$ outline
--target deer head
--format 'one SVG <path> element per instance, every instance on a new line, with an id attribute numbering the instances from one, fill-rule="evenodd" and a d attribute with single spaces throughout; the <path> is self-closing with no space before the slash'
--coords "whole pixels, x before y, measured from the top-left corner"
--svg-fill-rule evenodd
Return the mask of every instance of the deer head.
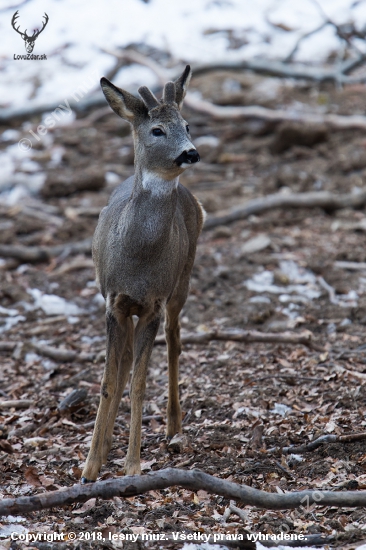
<path id="1" fill-rule="evenodd" d="M 192 143 L 188 125 L 182 116 L 180 112 L 191 76 L 191 70 L 188 64 L 181 76 L 174 82 L 169 82 L 165 85 L 162 99 L 158 100 L 152 92 L 145 86 L 140 87 L 138 91 L 142 99 L 137 98 L 128 92 L 117 87 L 105 78 L 101 79 L 102 90 L 109 104 L 115 113 L 132 124 L 135 149 L 135 165 L 154 173 L 168 180 L 178 177 L 189 165 L 200 161 L 199 154 Z"/>
<path id="2" fill-rule="evenodd" d="M 32 53 L 34 48 L 34 44 L 39 35 L 44 29 L 48 22 L 49 18 L 45 12 L 44 16 L 45 21 L 44 21 L 40 30 L 34 30 L 32 36 L 27 36 L 27 28 L 24 33 L 19 30 L 20 24 L 16 29 L 15 24 L 17 23 L 17 19 L 19 15 L 18 11 L 16 11 L 13 16 L 11 22 L 12 26 L 17 33 L 21 36 L 25 43 L 25 46 L 27 53 Z"/>

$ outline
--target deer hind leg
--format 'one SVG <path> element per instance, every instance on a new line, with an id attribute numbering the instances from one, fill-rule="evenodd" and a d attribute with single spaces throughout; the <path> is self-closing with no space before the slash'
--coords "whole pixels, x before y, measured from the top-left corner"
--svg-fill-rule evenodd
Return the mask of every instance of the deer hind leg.
<path id="1" fill-rule="evenodd" d="M 123 389 L 117 385 L 119 380 L 126 381 L 129 373 L 127 368 L 122 374 L 121 364 L 121 360 L 123 356 L 124 346 L 127 340 L 127 317 L 124 322 L 119 322 L 111 311 L 107 311 L 106 318 L 107 333 L 106 354 L 106 362 L 101 387 L 101 395 L 90 448 L 86 462 L 82 474 L 81 482 L 84 483 L 95 481 L 98 475 L 103 462 L 107 427 L 113 422 L 108 422 L 113 411 L 112 402 L 114 407 L 118 398 L 117 393 L 122 395 Z M 113 425 L 110 431 L 113 432 Z"/>
<path id="2" fill-rule="evenodd" d="M 121 399 L 127 383 L 133 360 L 133 341 L 134 327 L 132 317 L 127 317 L 120 322 L 125 325 L 123 349 L 118 366 L 117 385 L 110 405 L 108 418 L 103 447 L 103 463 L 106 463 L 108 454 L 111 448 L 112 444 L 114 424 L 116 419 Z"/>
<path id="3" fill-rule="evenodd" d="M 168 438 L 172 438 L 176 434 L 182 432 L 182 420 L 181 409 L 179 399 L 179 356 L 181 352 L 180 331 L 179 314 L 185 302 L 186 295 L 184 292 L 181 298 L 175 297 L 169 302 L 166 308 L 165 326 L 165 330 L 168 353 L 168 373 L 169 385 L 167 411 L 167 427 L 166 434 Z"/>
<path id="4" fill-rule="evenodd" d="M 130 475 L 141 474 L 140 456 L 141 438 L 142 408 L 146 385 L 146 380 L 148 365 L 155 339 L 160 323 L 161 314 L 160 310 L 152 314 L 140 317 L 137 325 L 135 329 L 134 346 L 134 363 L 132 375 L 130 391 L 131 407 L 131 415 L 129 445 L 125 463 L 125 474 Z"/>

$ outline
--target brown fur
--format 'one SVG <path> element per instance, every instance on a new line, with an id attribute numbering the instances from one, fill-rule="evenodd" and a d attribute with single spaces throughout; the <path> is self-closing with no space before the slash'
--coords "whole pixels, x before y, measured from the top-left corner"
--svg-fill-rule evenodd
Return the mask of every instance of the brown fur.
<path id="1" fill-rule="evenodd" d="M 149 359 L 162 316 L 165 308 L 165 331 L 168 349 L 169 393 L 167 409 L 167 436 L 171 437 L 182 430 L 178 386 L 178 361 L 181 348 L 180 339 L 179 314 L 187 298 L 190 275 L 194 261 L 197 241 L 203 222 L 203 209 L 193 195 L 177 181 L 184 168 L 174 161 L 183 153 L 194 150 L 187 128 L 178 108 L 182 104 L 190 76 L 190 69 L 186 68 L 182 76 L 174 83 L 168 83 L 164 92 L 164 100 L 156 105 L 156 99 L 146 87 L 141 89 L 141 101 L 102 78 L 102 87 L 108 102 L 114 111 L 132 124 L 135 147 L 135 175 L 120 185 L 112 195 L 108 205 L 102 210 L 93 240 L 93 255 L 100 289 L 106 300 L 106 319 L 107 335 L 106 362 L 101 388 L 101 396 L 90 450 L 82 475 L 83 482 L 95 480 L 109 452 L 112 442 L 113 428 L 121 397 L 132 366 L 130 439 L 124 471 L 129 475 L 140 473 L 140 455 L 142 408 Z M 163 136 L 155 137 L 152 131 L 157 128 L 164 132 Z M 135 314 L 139 319 L 135 328 L 132 319 Z"/>

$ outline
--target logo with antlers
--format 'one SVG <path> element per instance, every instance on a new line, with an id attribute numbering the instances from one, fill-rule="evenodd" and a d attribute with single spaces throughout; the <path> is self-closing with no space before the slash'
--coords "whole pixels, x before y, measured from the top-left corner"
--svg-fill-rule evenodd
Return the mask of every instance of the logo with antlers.
<path id="1" fill-rule="evenodd" d="M 33 31 L 33 35 L 29 36 L 27 34 L 27 29 L 23 32 L 19 31 L 20 25 L 16 29 L 17 18 L 20 16 L 17 10 L 12 17 L 11 24 L 14 30 L 21 36 L 25 43 L 26 50 L 29 54 L 33 52 L 35 41 L 46 26 L 48 22 L 49 18 L 46 12 L 43 17 L 45 19 L 42 24 L 42 28 L 39 30 L 37 29 Z"/>

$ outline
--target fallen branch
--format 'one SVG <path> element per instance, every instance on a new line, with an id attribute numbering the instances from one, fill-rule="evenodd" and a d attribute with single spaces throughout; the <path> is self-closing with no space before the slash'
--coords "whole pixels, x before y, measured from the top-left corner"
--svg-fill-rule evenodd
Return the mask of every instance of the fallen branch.
<path id="1" fill-rule="evenodd" d="M 59 348 L 51 347 L 53 346 L 43 345 L 35 343 L 31 345 L 39 354 L 61 362 L 71 362 L 75 361 L 80 362 L 94 362 L 96 355 L 95 353 L 84 353 L 76 351 Z"/>
<path id="2" fill-rule="evenodd" d="M 344 373 L 354 377 L 362 380 L 366 380 L 366 373 L 364 373 L 352 370 L 347 369 L 339 365 L 336 365 L 334 369 L 337 372 Z M 353 355 L 353 353 L 348 352 L 342 352 L 339 357 L 339 359 L 347 358 L 348 357 Z M 351 350 L 352 352 L 356 350 Z"/>
<path id="3" fill-rule="evenodd" d="M 354 208 L 360 208 L 366 204 L 366 190 L 364 187 L 360 193 L 355 194 L 351 193 L 338 195 L 327 191 L 298 193 L 277 193 L 258 198 L 248 201 L 241 206 L 212 215 L 207 217 L 204 227 L 205 230 L 210 229 L 219 225 L 225 225 L 241 219 L 245 219 L 252 215 L 260 214 L 273 209 L 282 208 L 312 208 L 319 207 L 328 210 L 335 210 L 349 207 Z"/>
<path id="4" fill-rule="evenodd" d="M 192 109 L 198 112 L 207 114 L 217 119 L 238 119 L 255 118 L 275 122 L 281 122 L 285 121 L 300 122 L 307 124 L 322 125 L 326 125 L 334 129 L 341 130 L 355 128 L 362 129 L 366 129 L 366 117 L 361 115 L 352 115 L 348 116 L 329 114 L 305 113 L 297 111 L 277 110 L 267 108 L 259 106 L 221 106 L 213 104 L 205 100 L 197 98 L 188 93 L 184 103 Z"/>
<path id="5" fill-rule="evenodd" d="M 349 77 L 345 74 L 365 60 L 358 57 L 350 62 L 346 62 L 340 67 L 327 69 L 323 67 L 319 68 L 302 64 L 291 64 L 281 61 L 265 59 L 258 59 L 234 61 L 222 61 L 192 66 L 192 72 L 193 76 L 198 76 L 216 71 L 251 71 L 256 73 L 279 77 L 310 80 L 318 83 L 329 81 L 337 83 L 350 84 L 361 83 L 366 81 L 366 77 Z M 102 49 L 103 52 L 112 55 L 118 59 L 143 65 L 151 69 L 156 75 L 161 83 L 165 83 L 168 80 L 173 80 L 179 76 L 182 71 L 181 67 L 177 70 L 168 70 L 163 67 L 150 58 L 132 49 L 118 50 Z"/>
<path id="6" fill-rule="evenodd" d="M 13 351 L 17 345 L 17 343 L 15 342 L 0 341 L 0 352 L 3 351 Z"/>
<path id="7" fill-rule="evenodd" d="M 185 98 L 185 105 L 198 112 L 207 114 L 217 119 L 232 119 L 255 118 L 276 122 L 285 121 L 303 122 L 309 124 L 325 124 L 335 129 L 357 128 L 366 129 L 366 117 L 361 115 L 346 116 L 331 114 L 306 113 L 282 110 L 274 110 L 259 106 L 220 106 L 198 98 L 188 91 Z M 193 75 L 203 74 L 208 71 L 219 70 L 247 69 L 274 75 L 298 78 L 307 78 L 306 74 L 312 74 L 315 81 L 333 80 L 337 82 L 356 80 L 333 71 L 327 77 L 323 76 L 328 73 L 323 69 L 317 71 L 303 66 L 298 70 L 294 67 L 281 62 L 262 60 L 253 60 L 251 61 L 242 61 L 238 63 L 217 63 L 193 68 Z M 118 58 L 145 66 L 151 69 L 157 77 L 162 85 L 167 81 L 175 78 L 172 73 L 151 59 L 136 51 L 127 49 L 122 51 L 103 49 L 103 53 L 108 53 Z M 366 76 L 361 79 L 356 82 L 366 81 Z"/>
<path id="8" fill-rule="evenodd" d="M 12 245 L 0 245 L 0 257 L 7 258 L 14 258 L 25 263 L 34 263 L 47 261 L 52 258 L 62 255 L 66 257 L 70 255 L 85 253 L 90 253 L 91 249 L 91 238 L 86 239 L 78 242 L 52 246 L 34 246 Z"/>
<path id="9" fill-rule="evenodd" d="M 361 262 L 341 261 L 335 261 L 334 263 L 334 267 L 340 269 L 344 269 L 352 271 L 362 270 L 366 270 L 366 262 Z"/>
<path id="10" fill-rule="evenodd" d="M 313 334 L 309 331 L 305 331 L 299 334 L 286 332 L 282 333 L 263 333 L 252 330 L 248 331 L 239 329 L 218 330 L 214 329 L 206 332 L 189 333 L 180 335 L 182 344 L 205 344 L 213 340 L 233 341 L 249 343 L 255 342 L 272 343 L 300 345 L 304 345 L 316 351 L 325 351 L 322 346 L 313 342 Z M 160 345 L 165 344 L 165 336 L 158 336 L 155 341 L 155 345 Z"/>
<path id="11" fill-rule="evenodd" d="M 12 400 L 0 401 L 0 409 L 12 408 L 19 409 L 27 409 L 33 406 L 35 401 L 31 400 L 24 399 L 22 400 Z"/>
<path id="12" fill-rule="evenodd" d="M 313 334 L 309 331 L 304 331 L 299 334 L 287 332 L 281 333 L 264 333 L 252 330 L 248 331 L 237 329 L 218 330 L 214 329 L 207 332 L 188 333 L 180 335 L 182 344 L 205 344 L 213 340 L 229 341 L 233 341 L 249 343 L 259 342 L 298 345 L 303 345 L 315 351 L 324 351 L 323 347 L 313 341 Z M 80 363 L 85 362 L 94 362 L 104 355 L 104 351 L 88 353 L 54 347 L 42 344 L 35 343 L 31 345 L 37 353 L 44 356 L 60 362 L 71 362 L 76 361 Z M 166 345 L 165 336 L 158 336 L 155 340 L 155 345 Z"/>
<path id="13" fill-rule="evenodd" d="M 331 434 L 323 435 L 311 442 L 306 444 L 297 446 L 293 445 L 288 447 L 284 447 L 281 449 L 283 453 L 288 454 L 292 453 L 299 454 L 312 451 L 325 444 L 332 443 L 349 443 L 349 442 L 365 440 L 366 438 L 366 432 L 360 432 L 362 433 L 340 435 L 340 436 Z M 272 452 L 278 449 L 276 448 L 272 448 L 267 450 L 267 452 Z"/>
<path id="14" fill-rule="evenodd" d="M 319 500 L 319 491 L 307 490 L 284 494 L 270 493 L 247 486 L 234 483 L 213 476 L 196 469 L 188 471 L 170 468 L 143 475 L 127 476 L 84 485 L 77 484 L 73 486 L 55 491 L 42 493 L 25 497 L 3 499 L 0 503 L 0 516 L 12 514 L 13 515 L 39 510 L 70 505 L 76 502 L 84 502 L 92 498 L 110 499 L 116 496 L 125 498 L 135 496 L 153 490 L 160 490 L 175 486 L 179 486 L 194 491 L 202 490 L 231 499 L 238 500 L 247 505 L 255 506 L 262 509 L 272 509 L 279 510 L 294 509 L 314 505 L 344 507 L 357 507 L 366 505 L 366 491 L 346 491 L 342 492 L 322 491 Z"/>

